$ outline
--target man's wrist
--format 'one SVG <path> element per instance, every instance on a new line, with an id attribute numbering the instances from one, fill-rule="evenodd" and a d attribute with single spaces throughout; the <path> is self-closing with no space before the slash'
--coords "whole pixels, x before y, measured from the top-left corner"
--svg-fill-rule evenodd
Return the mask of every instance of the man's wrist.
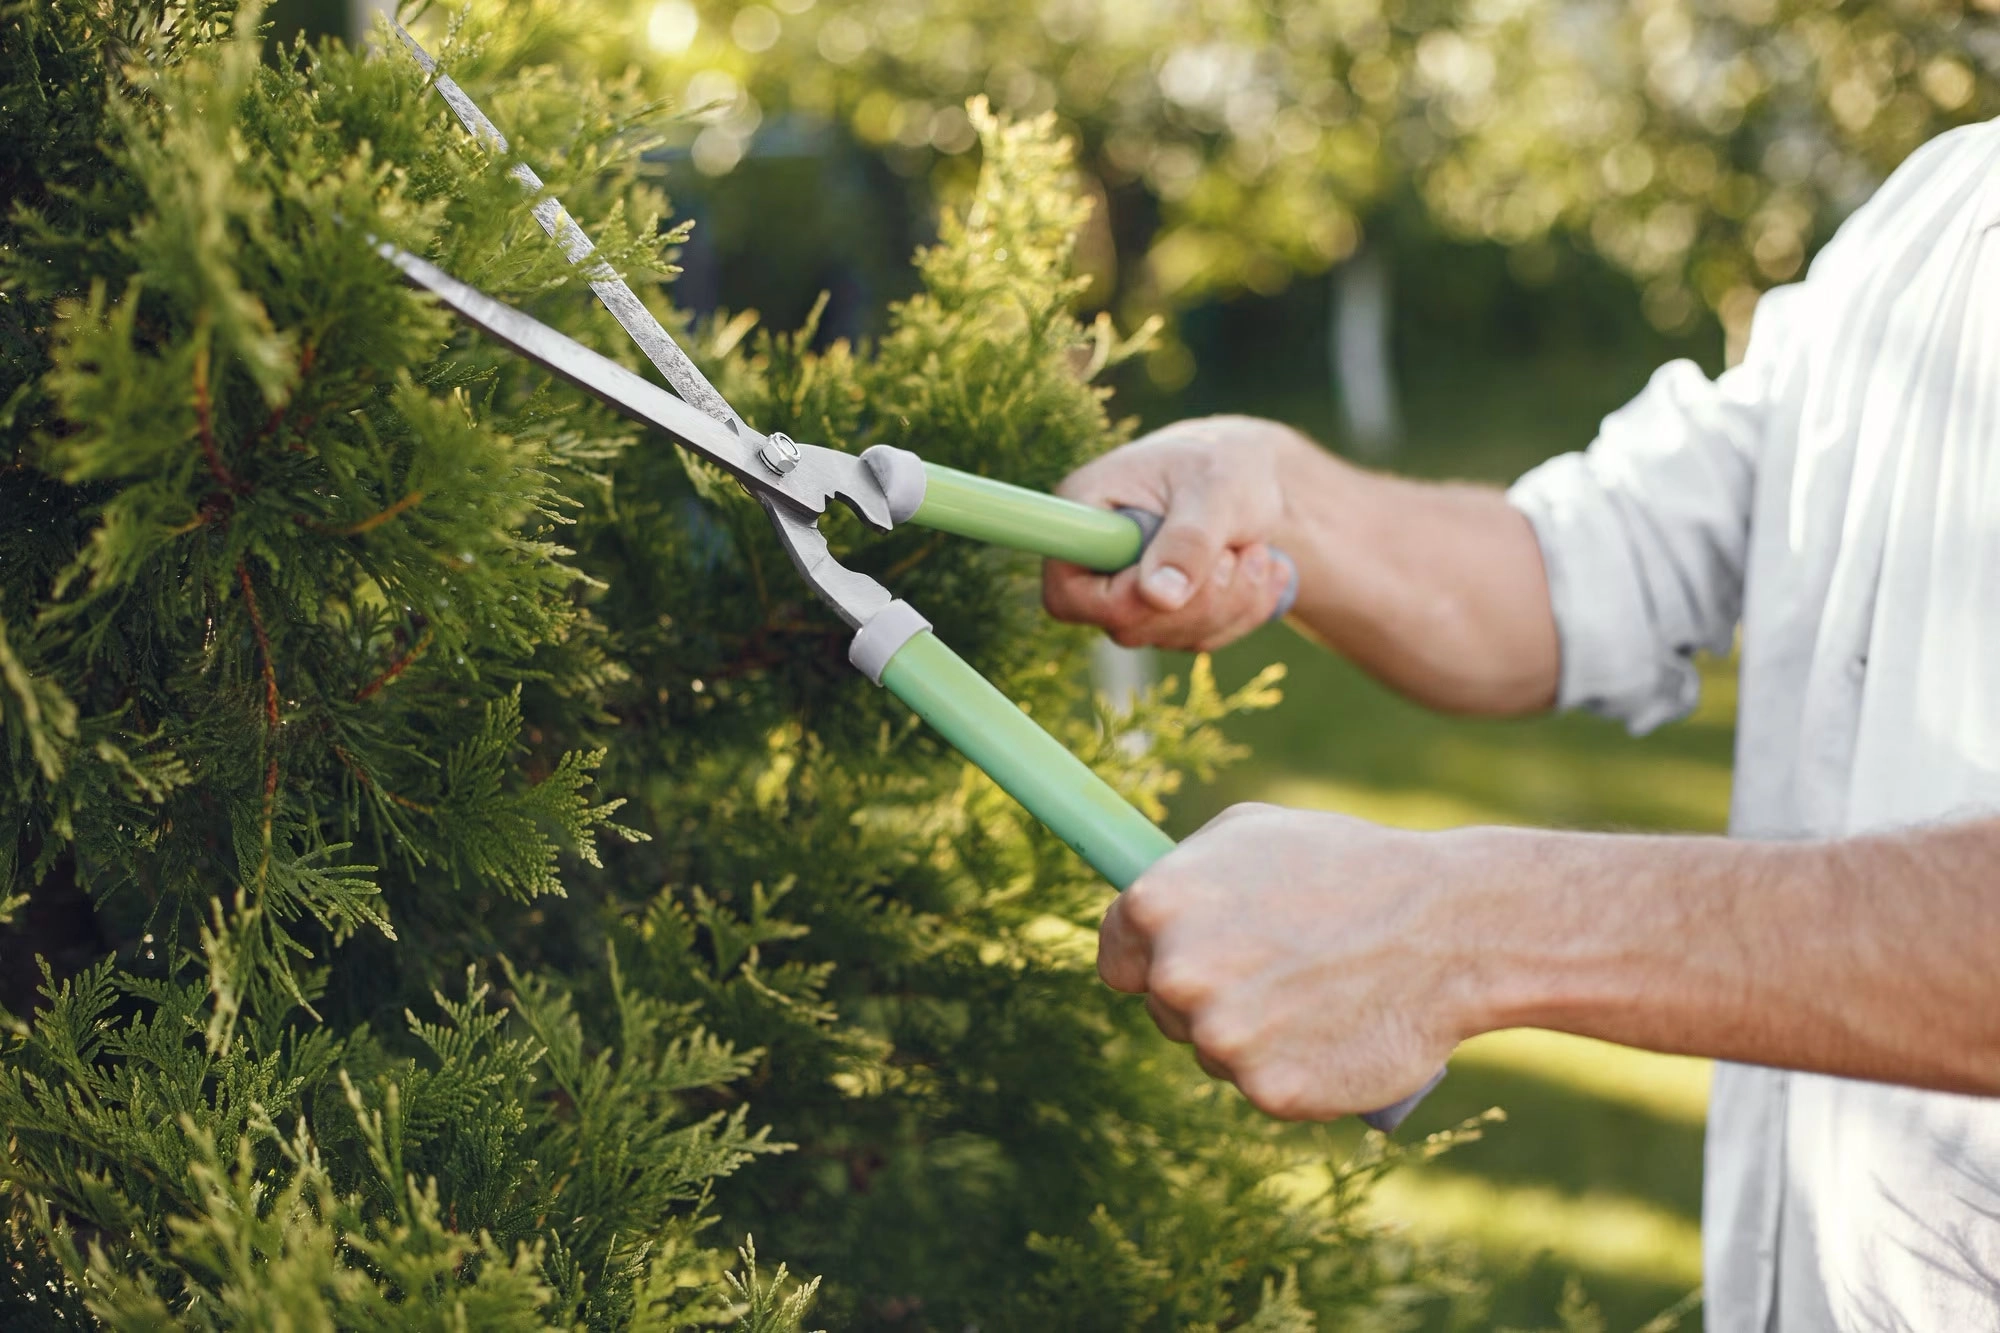
<path id="1" fill-rule="evenodd" d="M 1443 840 L 1446 870 L 1456 890 L 1442 905 L 1448 917 L 1442 926 L 1458 944 L 1456 1008 L 1462 1037 L 1513 1027 L 1545 1025 L 1542 1019 L 1571 1000 L 1561 960 L 1550 955 L 1551 894 L 1563 834 L 1543 830 L 1481 825 L 1428 835 Z"/>
<path id="2" fill-rule="evenodd" d="M 1466 1006 L 1474 1033 L 1521 1026 L 1558 1030 L 1662 1050 L 1689 1048 L 1683 1029 L 1700 1014 L 1715 1019 L 1739 1011 L 1758 984 L 1760 942 L 1769 944 L 1772 918 L 1790 912 L 1802 894 L 1837 873 L 1839 844 L 1823 842 L 1771 843 L 1706 836 L 1657 836 L 1492 828 L 1464 830 L 1480 887 L 1468 896 L 1467 938 L 1473 941 Z"/>
<path id="3" fill-rule="evenodd" d="M 1619 1028 L 1652 1003 L 1688 956 L 1699 931 L 1688 918 L 1705 914 L 1701 904 L 1727 872 L 1723 865 L 1742 846 L 1714 838 L 1609 834 L 1498 827 L 1466 830 L 1477 882 L 1468 925 L 1479 955 L 1472 965 L 1471 1012 L 1478 1032 L 1528 1026 L 1598 1036 Z"/>
<path id="4" fill-rule="evenodd" d="M 1340 528 L 1329 519 L 1347 502 L 1352 478 L 1363 475 L 1302 433 L 1280 422 L 1264 421 L 1259 442 L 1274 494 L 1277 520 L 1266 540 L 1299 561 Z"/>

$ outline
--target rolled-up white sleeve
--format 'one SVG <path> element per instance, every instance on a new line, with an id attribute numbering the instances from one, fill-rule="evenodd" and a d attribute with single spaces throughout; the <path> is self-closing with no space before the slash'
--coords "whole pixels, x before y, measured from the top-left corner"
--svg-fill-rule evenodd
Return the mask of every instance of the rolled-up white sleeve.
<path id="1" fill-rule="evenodd" d="M 1692 362 L 1678 361 L 1662 367 L 1638 396 L 1606 419 L 1587 451 L 1555 457 L 1523 476 L 1508 492 L 1509 501 L 1529 518 L 1541 546 L 1560 641 L 1561 661 L 1558 707 L 1582 709 L 1620 720 L 1636 735 L 1687 714 L 1698 699 L 1697 650 L 1728 651 L 1740 615 L 1756 463 L 1777 365 L 1783 354 L 1794 288 L 1767 293 L 1760 303 L 1744 363 L 1711 381 Z"/>

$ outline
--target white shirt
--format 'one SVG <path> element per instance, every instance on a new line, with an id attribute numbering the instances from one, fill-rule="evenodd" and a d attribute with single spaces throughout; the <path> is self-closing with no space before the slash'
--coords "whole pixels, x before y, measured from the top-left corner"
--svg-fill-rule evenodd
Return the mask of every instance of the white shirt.
<path id="1" fill-rule="evenodd" d="M 1742 627 L 1733 835 L 1761 839 L 1817 838 L 2000 812 L 2000 121 L 1954 131 L 1919 149 L 1838 232 L 1802 282 L 1763 297 L 1742 364 L 1710 382 L 1689 362 L 1666 365 L 1635 400 L 1609 417 L 1588 452 L 1555 458 L 1521 479 L 1509 495 L 1537 528 L 1563 645 L 1560 703 L 1604 713 L 1641 732 L 1686 713 L 1699 688 L 1691 654 L 1727 651 Z M 1708 1127 L 1703 1219 L 1709 1333 L 1947 1333 L 2000 1329 L 2000 1101 L 1735 1065 L 1717 1068 Z M 1799 922 L 1799 948 L 1811 948 L 1812 921 Z"/>

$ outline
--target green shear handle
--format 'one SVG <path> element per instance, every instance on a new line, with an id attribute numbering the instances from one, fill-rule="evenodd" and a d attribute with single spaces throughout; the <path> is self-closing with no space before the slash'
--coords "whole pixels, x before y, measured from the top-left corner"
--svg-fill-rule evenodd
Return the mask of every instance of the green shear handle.
<path id="1" fill-rule="evenodd" d="M 896 601 L 861 629 L 849 650 L 853 664 L 892 692 L 1119 890 L 1129 887 L 1145 870 L 1173 849 L 1176 843 L 938 638 L 907 602 Z M 1359 1117 L 1370 1127 L 1387 1133 L 1400 1124 L 1443 1076 L 1442 1070 L 1422 1088 L 1402 1101 Z"/>
<path id="2" fill-rule="evenodd" d="M 1040 555 L 1109 574 L 1135 564 L 1160 525 L 1161 516 L 1138 508 L 1103 509 L 923 460 L 907 450 L 877 444 L 860 455 L 886 495 L 892 520 Z M 1270 619 L 1281 619 L 1290 612 L 1298 594 L 1297 565 L 1283 552 L 1272 547 L 1271 555 L 1285 566 L 1290 576 Z"/>

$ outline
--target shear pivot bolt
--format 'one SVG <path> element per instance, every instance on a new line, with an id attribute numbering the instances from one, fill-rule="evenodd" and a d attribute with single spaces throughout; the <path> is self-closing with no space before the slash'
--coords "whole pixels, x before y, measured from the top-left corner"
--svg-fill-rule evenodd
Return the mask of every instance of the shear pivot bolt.
<path id="1" fill-rule="evenodd" d="M 801 460 L 800 448 L 789 436 L 781 432 L 772 432 L 759 449 L 759 457 L 768 469 L 776 475 L 783 476 L 796 468 Z"/>

